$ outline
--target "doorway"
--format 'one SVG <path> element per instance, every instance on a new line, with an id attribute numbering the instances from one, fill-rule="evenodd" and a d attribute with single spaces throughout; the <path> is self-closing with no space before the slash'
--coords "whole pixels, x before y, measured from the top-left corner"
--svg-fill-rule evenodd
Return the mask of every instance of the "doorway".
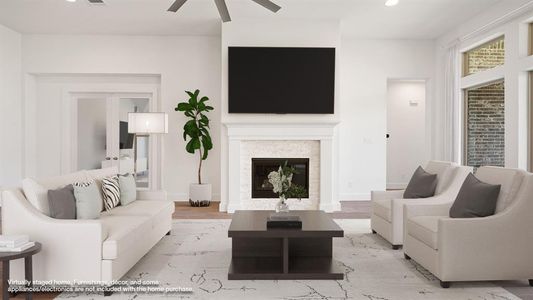
<path id="1" fill-rule="evenodd" d="M 135 174 L 137 188 L 148 189 L 152 188 L 152 167 L 154 159 L 151 151 L 154 146 L 149 136 L 136 136 L 128 132 L 128 114 L 149 112 L 151 105 L 151 94 L 127 94 L 84 93 L 73 95 L 72 125 L 73 129 L 72 142 L 72 158 L 71 171 L 83 170 L 113 167 L 118 167 L 120 174 Z"/>
<path id="2" fill-rule="evenodd" d="M 402 189 L 406 187 L 413 173 L 418 166 L 424 166 L 426 159 L 426 96 L 427 84 L 425 80 L 398 80 L 388 80 L 387 99 L 387 189 Z"/>

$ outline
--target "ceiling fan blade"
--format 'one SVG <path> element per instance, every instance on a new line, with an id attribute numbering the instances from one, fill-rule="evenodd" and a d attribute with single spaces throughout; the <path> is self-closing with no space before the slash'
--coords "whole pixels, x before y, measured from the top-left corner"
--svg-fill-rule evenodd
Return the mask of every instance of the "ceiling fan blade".
<path id="1" fill-rule="evenodd" d="M 221 18 L 223 22 L 227 22 L 231 21 L 231 18 L 226 4 L 225 0 L 214 0 L 218 10 Z"/>
<path id="2" fill-rule="evenodd" d="M 251 0 L 262 6 L 275 13 L 279 11 L 281 8 L 281 7 L 269 0 Z"/>
<path id="3" fill-rule="evenodd" d="M 188 1 L 186 0 L 176 0 L 170 7 L 168 10 L 168 11 L 172 12 L 176 12 Z"/>

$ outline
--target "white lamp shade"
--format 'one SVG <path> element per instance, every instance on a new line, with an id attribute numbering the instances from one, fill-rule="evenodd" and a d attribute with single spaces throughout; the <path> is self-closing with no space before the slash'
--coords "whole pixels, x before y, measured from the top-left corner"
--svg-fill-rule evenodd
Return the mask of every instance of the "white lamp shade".
<path id="1" fill-rule="evenodd" d="M 159 134 L 168 133 L 168 115 L 165 113 L 153 112 L 155 113 L 128 113 L 128 132 L 138 134 Z"/>

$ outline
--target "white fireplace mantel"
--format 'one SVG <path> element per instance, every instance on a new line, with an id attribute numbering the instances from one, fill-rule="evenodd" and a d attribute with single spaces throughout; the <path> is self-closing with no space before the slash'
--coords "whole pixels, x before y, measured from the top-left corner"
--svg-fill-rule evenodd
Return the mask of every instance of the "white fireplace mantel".
<path id="1" fill-rule="evenodd" d="M 227 211 L 232 213 L 243 208 L 242 201 L 240 194 L 241 188 L 241 142 L 246 141 L 320 141 L 320 190 L 319 209 L 329 212 L 340 210 L 340 205 L 338 193 L 338 168 L 336 140 L 336 127 L 338 123 L 327 122 L 305 123 L 248 123 L 224 123 L 227 129 L 228 143 L 228 156 L 227 181 L 228 187 L 227 199 L 223 199 L 221 205 L 227 207 Z"/>

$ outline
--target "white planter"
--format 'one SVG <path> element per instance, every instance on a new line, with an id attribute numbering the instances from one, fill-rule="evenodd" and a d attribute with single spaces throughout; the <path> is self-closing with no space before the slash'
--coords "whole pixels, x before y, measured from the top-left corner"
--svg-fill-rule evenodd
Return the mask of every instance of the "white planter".
<path id="1" fill-rule="evenodd" d="M 190 184 L 189 193 L 189 200 L 192 206 L 207 206 L 209 205 L 211 200 L 212 200 L 212 185 L 210 184 Z"/>

